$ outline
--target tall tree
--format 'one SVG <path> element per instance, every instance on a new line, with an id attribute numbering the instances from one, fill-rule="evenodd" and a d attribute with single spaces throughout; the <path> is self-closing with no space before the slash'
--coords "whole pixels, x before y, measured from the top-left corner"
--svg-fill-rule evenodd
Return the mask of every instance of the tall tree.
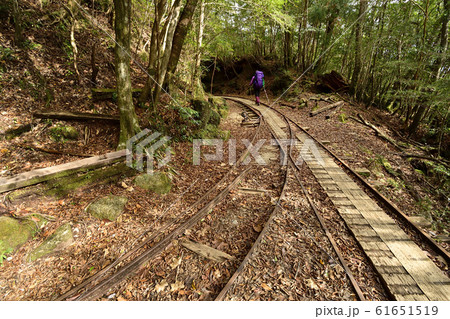
<path id="1" fill-rule="evenodd" d="M 124 148 L 128 139 L 134 136 L 140 130 L 137 115 L 136 115 L 132 99 L 132 92 L 130 72 L 130 52 L 131 30 L 131 0 L 114 0 L 115 12 L 115 33 L 116 37 L 115 56 L 115 63 L 117 86 L 117 96 L 120 119 L 120 135 L 118 149 Z"/>
<path id="2" fill-rule="evenodd" d="M 169 76 L 174 73 L 177 67 L 184 41 L 188 32 L 190 26 L 192 22 L 192 18 L 198 2 L 198 0 L 187 0 L 184 8 L 177 25 L 173 39 L 172 50 L 169 58 L 167 71 L 169 74 Z"/>
<path id="3" fill-rule="evenodd" d="M 359 12 L 358 19 L 356 24 L 355 39 L 355 53 L 353 73 L 351 83 L 351 87 L 353 92 L 357 95 L 357 89 L 359 77 L 361 70 L 362 56 L 361 52 L 362 46 L 362 34 L 364 23 L 364 16 L 366 12 L 367 4 L 367 0 L 360 0 Z"/>
<path id="4" fill-rule="evenodd" d="M 439 80 L 446 55 L 448 46 L 448 26 L 450 14 L 450 0 L 443 0 L 443 7 L 442 22 L 440 34 L 440 49 L 438 53 L 438 57 L 436 65 L 436 80 Z"/>
<path id="5" fill-rule="evenodd" d="M 12 0 L 12 14 L 14 23 L 15 31 L 15 43 L 18 47 L 22 46 L 24 42 L 23 29 L 21 17 L 20 6 L 19 8 L 18 0 Z"/>

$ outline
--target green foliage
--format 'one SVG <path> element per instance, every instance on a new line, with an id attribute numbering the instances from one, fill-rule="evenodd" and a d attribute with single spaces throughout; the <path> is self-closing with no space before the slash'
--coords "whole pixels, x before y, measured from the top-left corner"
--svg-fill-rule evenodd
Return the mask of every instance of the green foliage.
<path id="1" fill-rule="evenodd" d="M 347 116 L 345 113 L 340 113 L 338 117 L 339 122 L 344 123 L 346 123 L 348 121 Z"/>

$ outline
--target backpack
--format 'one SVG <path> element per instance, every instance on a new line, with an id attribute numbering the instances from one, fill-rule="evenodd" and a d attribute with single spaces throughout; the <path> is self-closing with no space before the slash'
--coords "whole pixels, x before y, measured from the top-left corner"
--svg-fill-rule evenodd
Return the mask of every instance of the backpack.
<path id="1" fill-rule="evenodd" d="M 261 71 L 256 71 L 255 76 L 254 82 L 253 84 L 255 88 L 261 88 L 263 87 L 263 83 L 264 73 Z"/>

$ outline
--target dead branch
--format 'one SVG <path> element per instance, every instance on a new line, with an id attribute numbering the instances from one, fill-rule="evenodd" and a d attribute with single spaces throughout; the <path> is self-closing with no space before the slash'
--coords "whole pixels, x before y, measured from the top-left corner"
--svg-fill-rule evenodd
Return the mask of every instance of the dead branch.
<path id="1" fill-rule="evenodd" d="M 334 103 L 318 109 L 319 110 L 311 111 L 310 113 L 310 117 L 314 116 L 323 112 L 337 107 L 342 106 L 344 102 L 343 101 L 339 101 L 335 103 Z"/>
<path id="2" fill-rule="evenodd" d="M 369 122 L 367 121 L 358 113 L 358 116 L 359 120 L 351 116 L 349 117 L 359 123 L 364 125 L 370 128 L 375 131 L 377 135 L 384 139 L 395 147 L 399 150 L 403 150 L 403 147 L 401 146 L 395 141 L 382 132 L 375 126 Z"/>

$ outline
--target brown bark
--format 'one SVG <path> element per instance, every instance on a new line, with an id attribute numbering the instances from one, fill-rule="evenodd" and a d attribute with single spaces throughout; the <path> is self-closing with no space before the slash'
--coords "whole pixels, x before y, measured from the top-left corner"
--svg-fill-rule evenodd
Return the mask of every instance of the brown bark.
<path id="1" fill-rule="evenodd" d="M 116 39 L 115 54 L 116 72 L 118 99 L 118 105 L 120 117 L 120 133 L 118 149 L 124 148 L 128 139 L 134 136 L 139 130 L 139 126 L 132 99 L 132 92 L 130 72 L 130 58 L 131 22 L 131 0 L 114 0 L 115 10 L 115 25 Z"/>
<path id="2" fill-rule="evenodd" d="M 356 24 L 355 41 L 355 60 L 353 73 L 351 83 L 351 89 L 354 94 L 357 94 L 357 89 L 359 77 L 361 71 L 362 59 L 361 55 L 362 41 L 362 31 L 364 24 L 364 15 L 366 10 L 367 4 L 367 0 L 360 0 L 360 4 L 359 11 L 358 20 Z"/>
<path id="3" fill-rule="evenodd" d="M 190 26 L 192 22 L 192 18 L 198 2 L 198 0 L 187 0 L 179 21 L 176 28 L 173 40 L 172 50 L 169 59 L 167 71 L 170 77 L 174 73 L 177 67 L 181 52 L 184 41 Z"/>

